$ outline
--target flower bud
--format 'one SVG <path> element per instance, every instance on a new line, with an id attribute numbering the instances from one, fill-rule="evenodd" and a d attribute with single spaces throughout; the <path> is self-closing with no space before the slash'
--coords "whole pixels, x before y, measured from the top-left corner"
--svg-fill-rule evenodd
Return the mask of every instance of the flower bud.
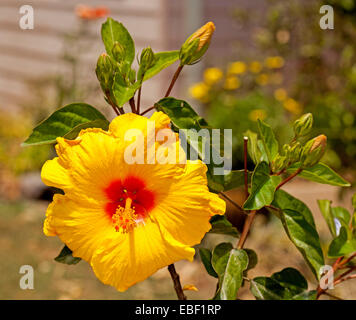
<path id="1" fill-rule="evenodd" d="M 298 142 L 297 142 L 291 146 L 289 151 L 288 158 L 289 162 L 294 163 L 294 162 L 298 162 L 301 156 L 302 148 L 301 144 Z"/>
<path id="2" fill-rule="evenodd" d="M 131 84 L 134 84 L 136 80 L 136 70 L 132 69 L 130 69 L 129 74 L 129 80 Z"/>
<path id="3" fill-rule="evenodd" d="M 311 130 L 313 123 L 313 117 L 311 113 L 306 113 L 308 114 L 305 114 L 294 122 L 293 128 L 296 136 L 304 136 L 308 134 Z"/>
<path id="4" fill-rule="evenodd" d="M 97 63 L 96 70 L 96 74 L 102 88 L 105 91 L 109 90 L 111 87 L 113 79 L 113 66 L 111 61 L 110 56 L 105 53 L 102 53 L 99 57 Z"/>
<path id="5" fill-rule="evenodd" d="M 121 63 L 125 58 L 125 48 L 118 42 L 116 40 L 113 46 L 111 51 L 112 53 L 113 58 L 119 63 Z"/>
<path id="6" fill-rule="evenodd" d="M 307 142 L 303 149 L 301 157 L 301 162 L 303 167 L 311 167 L 318 163 L 324 154 L 326 149 L 327 137 L 324 135 L 319 135 L 319 136 Z"/>
<path id="7" fill-rule="evenodd" d="M 272 172 L 278 172 L 282 170 L 287 166 L 288 162 L 288 160 L 286 156 L 282 156 L 278 154 L 272 162 L 271 165 Z"/>
<path id="8" fill-rule="evenodd" d="M 148 47 L 144 49 L 143 49 L 141 54 L 140 61 L 140 67 L 145 71 L 146 71 L 154 65 L 156 61 L 154 53 L 151 48 L 152 47 Z"/>
<path id="9" fill-rule="evenodd" d="M 190 65 L 195 63 L 199 61 L 199 60 L 204 54 L 207 50 L 210 44 L 211 38 L 215 30 L 215 26 L 213 22 L 208 22 L 203 26 L 192 34 L 185 42 L 182 46 L 180 51 L 180 55 L 181 65 L 186 65 L 186 64 Z"/>

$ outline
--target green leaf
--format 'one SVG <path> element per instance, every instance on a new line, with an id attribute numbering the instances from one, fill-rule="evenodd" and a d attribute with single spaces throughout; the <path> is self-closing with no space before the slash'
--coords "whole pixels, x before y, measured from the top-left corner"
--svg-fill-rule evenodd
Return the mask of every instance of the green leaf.
<path id="1" fill-rule="evenodd" d="M 334 238 L 329 247 L 328 251 L 328 255 L 330 258 L 334 258 L 350 254 L 351 253 L 356 252 L 356 240 L 355 238 L 351 239 L 348 239 L 347 229 L 343 226 L 342 225 L 339 235 L 335 238 Z"/>
<path id="2" fill-rule="evenodd" d="M 122 77 L 119 73 L 116 73 L 114 77 L 113 87 L 112 88 L 112 92 L 115 102 L 117 106 L 121 107 L 133 97 L 136 91 L 139 87 L 139 83 L 137 81 L 135 84 L 128 86 Z"/>
<path id="3" fill-rule="evenodd" d="M 108 18 L 106 22 L 102 24 L 101 33 L 102 39 L 105 46 L 106 52 L 114 59 L 111 51 L 113 46 L 116 41 L 122 45 L 125 50 L 125 61 L 130 67 L 135 57 L 135 45 L 133 40 L 126 28 L 123 25 L 123 24 L 110 18 Z"/>
<path id="4" fill-rule="evenodd" d="M 250 194 L 244 205 L 244 209 L 249 210 L 257 210 L 263 207 L 271 204 L 274 198 L 275 189 L 281 181 L 281 176 L 274 176 L 269 174 L 269 165 L 265 162 L 261 162 L 256 166 L 252 176 L 252 185 Z"/>
<path id="5" fill-rule="evenodd" d="M 265 151 L 267 155 L 268 158 L 270 164 L 272 161 L 278 153 L 279 149 L 279 145 L 278 142 L 275 137 L 272 129 L 269 125 L 259 119 L 258 120 L 258 125 L 259 131 L 261 136 Z"/>
<path id="6" fill-rule="evenodd" d="M 329 200 L 317 200 L 319 208 L 324 218 L 333 237 L 337 236 L 336 235 L 336 231 L 334 219 L 331 210 L 331 201 Z"/>
<path id="7" fill-rule="evenodd" d="M 246 270 L 248 270 L 252 269 L 256 266 L 258 262 L 258 258 L 256 252 L 254 250 L 246 248 L 247 249 L 244 249 L 248 256 L 248 262 L 249 262 Z"/>
<path id="8" fill-rule="evenodd" d="M 258 140 L 258 134 L 249 130 L 244 133 L 244 134 L 248 139 L 248 143 L 247 147 L 249 156 L 256 165 L 262 161 L 268 162 L 268 158 L 264 148 L 261 140 Z"/>
<path id="9" fill-rule="evenodd" d="M 204 119 L 197 114 L 187 102 L 170 97 L 159 100 L 155 105 L 156 109 L 165 113 L 170 117 L 173 129 L 176 131 L 180 130 L 180 136 L 182 144 L 185 140 L 187 144 L 193 150 L 186 150 L 188 159 L 192 159 L 191 151 L 197 155 L 203 162 L 207 163 L 209 187 L 214 190 L 221 190 L 221 186 L 224 186 L 225 175 L 219 175 L 215 174 L 215 168 L 221 168 L 220 164 L 215 165 L 214 155 L 221 155 L 221 152 L 224 148 L 224 143 L 232 143 L 226 139 L 223 139 L 223 143 L 221 143 L 222 135 L 219 136 L 219 145 L 215 145 L 213 140 L 212 129 Z M 204 132 L 200 131 L 201 129 L 205 129 L 205 133 L 210 137 L 209 143 L 203 144 L 201 137 Z M 207 160 L 205 156 L 204 147 L 209 148 L 210 154 Z M 223 154 L 226 159 L 231 156 Z M 227 147 L 227 151 L 232 149 Z"/>
<path id="10" fill-rule="evenodd" d="M 319 162 L 319 163 L 309 168 L 304 169 L 298 176 L 299 176 L 305 179 L 323 184 L 327 184 L 335 186 L 347 187 L 351 184 L 345 180 L 328 166 L 324 164 Z M 287 172 L 291 174 L 295 172 L 300 166 L 300 163 L 296 163 L 288 167 Z"/>
<path id="11" fill-rule="evenodd" d="M 74 139 L 80 131 L 81 129 L 93 127 L 108 130 L 109 121 L 105 118 L 103 114 L 93 107 L 84 103 L 73 103 L 56 110 L 53 114 L 34 128 L 33 131 L 29 137 L 23 144 L 23 146 L 51 144 L 56 143 L 56 137 L 64 137 L 68 139 Z"/>
<path id="12" fill-rule="evenodd" d="M 283 190 L 278 190 L 275 194 L 275 198 L 272 204 L 272 206 L 279 208 L 278 215 L 289 238 L 301 253 L 318 280 L 320 277 L 319 271 L 321 267 L 325 265 L 322 249 L 321 248 L 319 236 L 317 232 L 312 214 L 306 205 L 301 201 L 295 198 Z"/>
<path id="13" fill-rule="evenodd" d="M 250 287 L 251 293 L 259 300 L 309 300 L 314 296 L 306 291 L 308 286 L 306 281 L 302 274 L 298 270 L 291 268 L 286 268 L 281 271 L 276 273 L 275 273 L 270 277 L 257 277 L 251 280 Z"/>
<path id="14" fill-rule="evenodd" d="M 155 108 L 159 111 L 166 113 L 170 117 L 171 121 L 175 128 L 182 129 L 194 129 L 198 131 L 203 127 L 207 127 L 208 125 L 206 121 L 195 112 L 192 108 L 187 102 L 170 97 L 166 98 L 163 98 L 155 104 Z"/>
<path id="15" fill-rule="evenodd" d="M 153 66 L 146 71 L 144 75 L 143 81 L 145 81 L 151 78 L 157 74 L 164 69 L 168 67 L 178 60 L 179 58 L 179 51 L 170 51 L 166 52 L 159 52 L 155 54 L 156 62 Z"/>
<path id="16" fill-rule="evenodd" d="M 244 186 L 244 182 L 245 176 L 244 170 L 232 170 L 229 174 L 223 175 L 221 180 L 213 179 L 208 175 L 209 182 L 209 187 L 211 191 L 215 192 L 219 192 L 231 190 L 240 187 Z M 248 174 L 248 181 L 249 183 L 251 178 L 251 174 L 249 171 Z M 211 182 L 210 179 L 212 180 Z"/>
<path id="17" fill-rule="evenodd" d="M 65 245 L 58 256 L 54 259 L 56 261 L 60 263 L 71 265 L 74 264 L 76 264 L 82 259 L 78 257 L 73 257 L 72 252 L 69 248 Z"/>
<path id="18" fill-rule="evenodd" d="M 317 291 L 315 290 L 311 290 L 309 291 L 305 291 L 301 293 L 294 296 L 293 297 L 292 299 L 295 300 L 316 300 L 317 298 Z"/>
<path id="19" fill-rule="evenodd" d="M 244 250 L 240 249 L 232 249 L 229 254 L 229 258 L 226 265 L 225 272 L 221 276 L 219 280 L 219 291 L 218 293 L 221 300 L 235 300 L 238 291 L 241 286 L 243 279 L 243 273 L 246 269 L 248 265 L 248 255 Z"/>
<path id="20" fill-rule="evenodd" d="M 214 215 L 210 220 L 212 227 L 209 232 L 210 233 L 223 234 L 235 237 L 239 237 L 239 233 L 237 229 L 228 221 L 224 215 Z"/>
<path id="21" fill-rule="evenodd" d="M 234 248 L 233 247 L 231 243 L 224 242 L 219 244 L 213 249 L 211 262 L 214 269 L 216 273 L 220 276 L 225 272 L 225 269 L 230 255 L 230 251 Z"/>
<path id="22" fill-rule="evenodd" d="M 349 224 L 351 216 L 347 209 L 346 209 L 342 207 L 332 207 L 331 209 L 332 215 L 336 218 L 347 228 Z"/>
<path id="23" fill-rule="evenodd" d="M 218 278 L 218 276 L 213 267 L 211 261 L 212 257 L 212 253 L 209 249 L 203 248 L 201 248 L 199 249 L 200 257 L 205 268 L 209 275 L 214 276 L 212 277 Z"/>

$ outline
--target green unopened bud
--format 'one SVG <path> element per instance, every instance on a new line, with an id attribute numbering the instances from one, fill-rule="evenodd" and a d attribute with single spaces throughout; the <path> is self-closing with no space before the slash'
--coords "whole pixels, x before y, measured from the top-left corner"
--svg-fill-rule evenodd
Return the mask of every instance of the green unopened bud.
<path id="1" fill-rule="evenodd" d="M 298 142 L 297 142 L 291 146 L 289 151 L 288 158 L 289 162 L 292 163 L 299 161 L 300 157 L 301 157 L 302 147 L 300 143 Z"/>
<path id="2" fill-rule="evenodd" d="M 99 57 L 97 63 L 96 70 L 96 74 L 102 88 L 105 91 L 109 90 L 111 87 L 113 79 L 113 65 L 110 58 L 106 53 L 102 53 Z"/>
<path id="3" fill-rule="evenodd" d="M 305 114 L 294 122 L 293 128 L 296 136 L 300 136 L 299 137 L 307 135 L 311 130 L 312 129 L 313 121 L 313 117 L 311 113 L 306 113 L 308 114 Z"/>
<path id="4" fill-rule="evenodd" d="M 288 160 L 286 156 L 282 156 L 278 154 L 272 162 L 271 165 L 271 169 L 273 173 L 278 172 L 282 170 L 287 166 L 288 162 Z"/>
<path id="5" fill-rule="evenodd" d="M 323 156 L 325 152 L 326 148 L 327 138 L 325 135 L 319 135 L 319 136 L 307 142 L 303 149 L 300 161 L 301 161 L 303 167 L 308 168 L 306 167 L 311 167 L 318 163 Z"/>
<path id="6" fill-rule="evenodd" d="M 144 72 L 148 70 L 150 68 L 155 64 L 156 60 L 154 53 L 150 47 L 146 47 L 148 48 L 143 49 L 141 54 L 140 61 L 140 67 L 143 71 Z"/>
<path id="7" fill-rule="evenodd" d="M 203 26 L 192 34 L 185 42 L 182 46 L 180 52 L 179 56 L 181 61 L 181 65 L 189 65 L 198 62 L 205 53 L 209 47 L 212 36 L 215 30 L 215 26 L 213 22 L 208 22 Z"/>
<path id="8" fill-rule="evenodd" d="M 116 41 L 113 46 L 111 51 L 112 53 L 113 58 L 119 63 L 121 63 L 125 58 L 125 49 L 120 43 Z"/>
<path id="9" fill-rule="evenodd" d="M 130 69 L 129 74 L 129 80 L 131 84 L 135 83 L 136 79 L 136 70 L 132 69 Z"/>

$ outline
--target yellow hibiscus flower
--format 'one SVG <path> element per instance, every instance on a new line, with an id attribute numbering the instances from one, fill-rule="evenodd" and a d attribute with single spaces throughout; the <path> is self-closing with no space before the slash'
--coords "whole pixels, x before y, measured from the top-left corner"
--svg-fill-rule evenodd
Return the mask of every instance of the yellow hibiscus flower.
<path id="1" fill-rule="evenodd" d="M 58 236 L 72 251 L 73 256 L 81 258 L 89 263 L 97 277 L 104 283 L 114 286 L 120 291 L 124 291 L 136 283 L 145 279 L 161 268 L 183 259 L 192 261 L 195 251 L 191 246 L 198 244 L 211 227 L 209 220 L 212 215 L 225 213 L 225 202 L 215 194 L 209 192 L 207 185 L 206 166 L 200 160 L 161 164 L 156 161 L 142 164 L 128 164 L 124 152 L 130 144 L 125 138 L 125 132 L 132 128 L 141 130 L 145 138 L 145 157 L 149 154 L 148 142 L 152 134 L 158 134 L 160 129 L 167 130 L 176 136 L 169 128 L 170 119 L 163 112 L 155 112 L 150 119 L 131 113 L 116 117 L 111 123 L 108 131 L 97 129 L 83 129 L 75 140 L 57 139 L 56 151 L 58 156 L 44 164 L 41 175 L 45 184 L 62 189 L 65 195 L 56 194 L 47 210 L 44 231 L 47 236 Z M 155 140 L 153 147 L 156 151 L 164 144 Z M 173 143 L 173 148 L 180 149 L 179 140 Z M 148 124 L 148 120 L 155 121 L 152 129 Z"/>

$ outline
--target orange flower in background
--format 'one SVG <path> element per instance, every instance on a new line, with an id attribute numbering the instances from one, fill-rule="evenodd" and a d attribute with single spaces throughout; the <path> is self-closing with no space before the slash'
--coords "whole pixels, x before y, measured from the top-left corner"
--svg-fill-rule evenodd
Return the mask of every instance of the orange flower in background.
<path id="1" fill-rule="evenodd" d="M 108 8 L 104 7 L 92 7 L 84 5 L 78 5 L 75 10 L 76 15 L 81 19 L 90 20 L 98 19 L 106 16 L 110 13 Z"/>

